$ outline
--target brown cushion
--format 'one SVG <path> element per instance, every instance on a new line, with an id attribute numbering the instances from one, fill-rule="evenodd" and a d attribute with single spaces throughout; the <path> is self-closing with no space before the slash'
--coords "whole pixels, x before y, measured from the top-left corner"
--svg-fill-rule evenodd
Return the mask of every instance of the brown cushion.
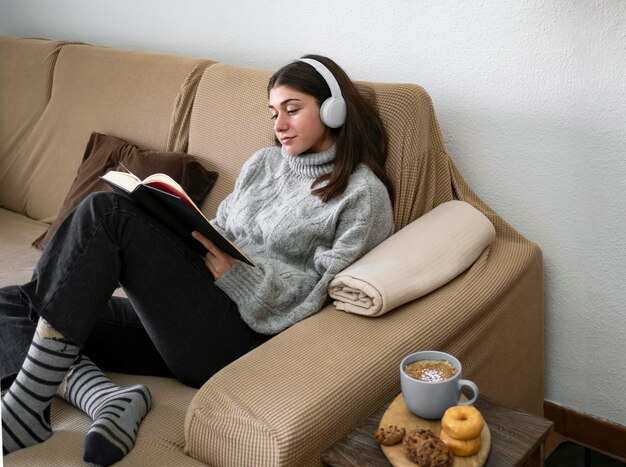
<path id="1" fill-rule="evenodd" d="M 194 158 L 187 153 L 158 151 L 140 148 L 116 137 L 93 132 L 89 140 L 83 158 L 75 179 L 64 201 L 57 217 L 48 230 L 32 243 L 36 248 L 43 249 L 63 221 L 76 206 L 88 195 L 97 191 L 111 191 L 107 184 L 98 178 L 110 170 L 121 169 L 121 165 L 142 179 L 154 173 L 164 173 L 177 180 L 196 204 L 202 203 L 215 183 L 217 176 L 217 172 L 207 170 Z"/>

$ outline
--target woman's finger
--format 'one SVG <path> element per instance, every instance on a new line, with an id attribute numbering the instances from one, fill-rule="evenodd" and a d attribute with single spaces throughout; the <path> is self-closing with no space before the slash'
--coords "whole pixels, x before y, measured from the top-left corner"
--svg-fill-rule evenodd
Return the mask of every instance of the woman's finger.
<path id="1" fill-rule="evenodd" d="M 191 236 L 204 245 L 207 250 L 207 253 L 204 258 L 206 266 L 213 275 L 216 280 L 218 279 L 235 264 L 236 260 L 226 253 L 224 252 L 211 241 L 199 232 L 194 231 Z"/>
<path id="2" fill-rule="evenodd" d="M 201 242 L 210 253 L 217 257 L 223 256 L 224 254 L 220 248 L 216 246 L 213 242 L 200 233 L 195 231 L 191 234 L 195 239 Z"/>
<path id="3" fill-rule="evenodd" d="M 208 243 L 213 243 L 211 241 L 199 232 L 195 231 L 193 232 L 192 233 L 192 237 L 198 241 L 205 246 L 205 248 L 209 249 Z"/>

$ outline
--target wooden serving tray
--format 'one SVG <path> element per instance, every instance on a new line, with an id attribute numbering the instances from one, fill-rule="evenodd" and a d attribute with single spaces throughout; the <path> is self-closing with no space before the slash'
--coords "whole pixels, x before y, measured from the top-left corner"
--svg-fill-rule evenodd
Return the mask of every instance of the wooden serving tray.
<path id="1" fill-rule="evenodd" d="M 407 432 L 413 429 L 419 428 L 432 430 L 435 435 L 439 437 L 441 430 L 441 424 L 440 420 L 427 420 L 416 416 L 406 407 L 403 397 L 401 392 L 394 400 L 383 415 L 378 426 L 394 425 L 404 428 Z M 480 467 L 484 465 L 487 459 L 491 446 L 491 434 L 486 422 L 481 434 L 481 450 L 473 456 L 465 457 L 454 456 L 453 467 Z M 391 446 L 380 445 L 383 452 L 391 464 L 396 467 L 415 467 L 416 464 L 411 461 L 406 455 L 403 448 L 402 443 Z"/>

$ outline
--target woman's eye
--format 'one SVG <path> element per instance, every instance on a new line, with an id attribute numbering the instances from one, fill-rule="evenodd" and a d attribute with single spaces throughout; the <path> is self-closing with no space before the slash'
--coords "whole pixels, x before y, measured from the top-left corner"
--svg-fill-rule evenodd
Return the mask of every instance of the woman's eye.
<path id="1" fill-rule="evenodd" d="M 294 115 L 301 109 L 297 108 L 299 109 L 288 109 L 284 112 L 288 115 Z M 275 113 L 277 114 L 272 114 L 270 118 L 273 120 L 277 119 L 279 115 L 279 113 Z"/>

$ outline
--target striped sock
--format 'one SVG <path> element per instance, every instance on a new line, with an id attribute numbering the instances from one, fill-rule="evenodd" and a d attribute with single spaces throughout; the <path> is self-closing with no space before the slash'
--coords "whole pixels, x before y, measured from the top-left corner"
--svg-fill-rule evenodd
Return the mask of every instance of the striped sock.
<path id="1" fill-rule="evenodd" d="M 7 454 L 42 442 L 48 439 L 52 434 L 50 422 L 50 407 L 51 401 L 64 377 L 79 353 L 79 347 L 61 338 L 55 337 L 43 337 L 40 326 L 50 326 L 41 319 L 37 329 L 34 335 L 32 343 L 22 367 L 16 379 L 2 398 L 2 429 L 3 453 Z"/>
<path id="2" fill-rule="evenodd" d="M 122 459 L 134 446 L 138 429 L 141 422 L 151 405 L 151 395 L 147 387 L 141 384 L 123 387 L 117 386 L 86 356 L 82 355 L 68 375 L 64 392 L 62 397 L 75 406 L 90 416 L 94 421 L 85 438 L 83 460 L 100 465 L 110 465 Z"/>

